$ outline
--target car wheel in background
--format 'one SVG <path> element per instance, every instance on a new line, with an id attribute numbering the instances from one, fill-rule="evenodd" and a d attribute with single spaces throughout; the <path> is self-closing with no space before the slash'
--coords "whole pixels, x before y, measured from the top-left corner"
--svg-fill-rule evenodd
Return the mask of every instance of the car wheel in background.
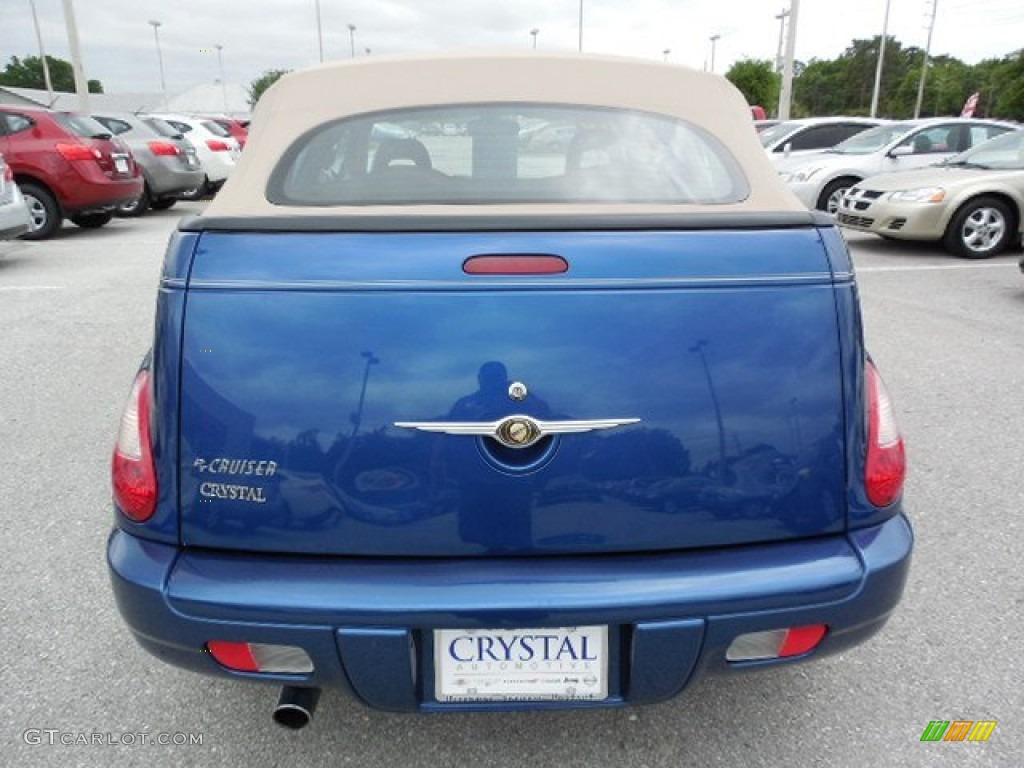
<path id="1" fill-rule="evenodd" d="M 178 202 L 177 198 L 162 198 L 150 201 L 150 207 L 154 210 L 165 210 L 170 208 Z"/>
<path id="2" fill-rule="evenodd" d="M 829 183 L 824 189 L 819 197 L 816 207 L 820 210 L 826 211 L 832 215 L 836 214 L 841 200 L 846 191 L 855 185 L 860 179 L 848 178 L 840 178 Z"/>
<path id="3" fill-rule="evenodd" d="M 103 212 L 101 213 L 80 214 L 71 217 L 71 221 L 79 227 L 90 229 L 104 227 L 113 217 L 113 212 Z"/>
<path id="4" fill-rule="evenodd" d="M 57 202 L 51 193 L 43 187 L 32 183 L 25 183 L 19 185 L 30 213 L 30 230 L 21 236 L 24 240 L 39 240 L 49 238 L 60 228 L 62 217 Z"/>
<path id="5" fill-rule="evenodd" d="M 137 198 L 129 203 L 125 203 L 117 207 L 116 211 L 116 215 L 120 217 L 138 217 L 145 213 L 151 206 L 151 202 L 148 187 L 144 187 L 142 194 Z"/>
<path id="6" fill-rule="evenodd" d="M 980 197 L 969 201 L 960 208 L 951 220 L 944 237 L 944 246 L 956 255 L 965 258 L 980 259 L 992 257 L 1006 248 L 1012 239 L 1015 230 L 1013 213 L 1007 204 L 997 198 L 989 197 Z"/>

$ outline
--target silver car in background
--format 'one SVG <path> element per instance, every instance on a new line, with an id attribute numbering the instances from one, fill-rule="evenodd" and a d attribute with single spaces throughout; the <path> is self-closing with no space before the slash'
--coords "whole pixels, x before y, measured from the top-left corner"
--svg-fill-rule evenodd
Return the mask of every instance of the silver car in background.
<path id="1" fill-rule="evenodd" d="M 150 208 L 157 210 L 169 208 L 179 199 L 198 190 L 204 183 L 205 175 L 194 147 L 167 123 L 152 117 L 121 113 L 92 113 L 94 118 L 129 146 L 145 180 L 144 192 L 139 198 L 118 208 L 118 216 L 140 216 Z"/>
<path id="2" fill-rule="evenodd" d="M 936 166 L 914 171 L 870 177 L 851 188 L 841 202 L 837 215 L 838 224 L 850 229 L 872 233 L 890 239 L 941 241 L 947 250 L 964 258 L 988 258 L 1019 242 L 1024 226 L 1024 131 L 1018 130 L 997 137 Z"/>
<path id="3" fill-rule="evenodd" d="M 883 173 L 910 170 L 932 165 L 1017 127 L 1014 123 L 969 118 L 933 118 L 887 123 L 856 135 L 831 149 L 785 160 L 775 165 L 796 196 L 809 208 L 835 213 L 845 192 L 863 179 Z"/>
<path id="4" fill-rule="evenodd" d="M 31 223 L 30 212 L 20 191 L 14 180 L 13 172 L 0 153 L 0 240 L 18 237 L 28 231 Z"/>
<path id="5" fill-rule="evenodd" d="M 214 194 L 224 183 L 233 171 L 241 150 L 237 140 L 230 135 L 227 130 L 211 119 L 175 114 L 161 114 L 153 116 L 164 120 L 183 135 L 195 148 L 205 172 L 205 180 L 197 194 L 185 199 L 198 199 L 207 194 Z"/>

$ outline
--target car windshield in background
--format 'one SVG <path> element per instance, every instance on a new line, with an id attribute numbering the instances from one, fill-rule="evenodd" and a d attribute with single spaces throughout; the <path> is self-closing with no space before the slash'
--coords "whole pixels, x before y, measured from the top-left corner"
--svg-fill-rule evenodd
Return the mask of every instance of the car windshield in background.
<path id="1" fill-rule="evenodd" d="M 1024 170 L 1024 130 L 1010 132 L 982 144 L 972 149 L 955 156 L 948 161 L 947 165 L 977 167 L 1004 170 Z"/>
<path id="2" fill-rule="evenodd" d="M 55 113 L 53 116 L 56 122 L 75 135 L 87 138 L 108 138 L 112 135 L 110 129 L 91 117 L 81 115 L 65 113 Z"/>
<path id="3" fill-rule="evenodd" d="M 793 121 L 787 121 L 769 127 L 761 131 L 758 135 L 762 145 L 766 147 L 776 142 L 785 136 L 797 130 L 801 124 Z"/>
<path id="4" fill-rule="evenodd" d="M 622 110 L 576 106 L 484 104 L 401 110 L 358 116 L 326 124 L 302 136 L 285 154 L 271 178 L 268 199 L 275 204 L 310 206 L 381 204 L 472 204 L 573 202 L 718 204 L 739 202 L 749 194 L 749 186 L 735 159 L 719 141 L 698 127 L 659 115 Z"/>
<path id="5" fill-rule="evenodd" d="M 170 138 L 174 138 L 182 136 L 181 132 L 162 119 L 147 117 L 143 118 L 143 122 L 162 136 Z"/>
<path id="6" fill-rule="evenodd" d="M 844 141 L 827 151 L 843 154 L 870 154 L 880 150 L 895 140 L 903 136 L 915 127 L 913 123 L 903 122 L 883 125 L 862 132 Z"/>

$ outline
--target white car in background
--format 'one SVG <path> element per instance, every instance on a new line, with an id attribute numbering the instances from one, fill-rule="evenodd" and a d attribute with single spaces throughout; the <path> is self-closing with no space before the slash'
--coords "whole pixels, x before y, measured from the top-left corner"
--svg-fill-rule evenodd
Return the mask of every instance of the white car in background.
<path id="1" fill-rule="evenodd" d="M 849 138 L 888 121 L 874 118 L 834 116 L 797 119 L 779 122 L 759 131 L 758 137 L 774 164 L 788 157 L 802 155 L 831 148 Z"/>
<path id="2" fill-rule="evenodd" d="M 30 212 L 20 190 L 15 182 L 12 170 L 6 163 L 2 154 L 0 154 L 0 240 L 15 238 L 28 231 L 31 223 Z"/>
<path id="3" fill-rule="evenodd" d="M 233 171 L 241 150 L 237 140 L 225 129 L 212 119 L 175 114 L 153 114 L 179 131 L 194 147 L 206 174 L 206 184 L 195 194 L 184 199 L 197 199 L 205 194 L 214 193 L 221 187 Z"/>
<path id="4" fill-rule="evenodd" d="M 1017 128 L 1013 123 L 967 118 L 933 118 L 888 123 L 858 134 L 828 150 L 790 158 L 775 164 L 783 179 L 807 207 L 835 213 L 845 192 L 863 179 L 877 174 L 915 169 L 935 164 L 998 135 Z"/>

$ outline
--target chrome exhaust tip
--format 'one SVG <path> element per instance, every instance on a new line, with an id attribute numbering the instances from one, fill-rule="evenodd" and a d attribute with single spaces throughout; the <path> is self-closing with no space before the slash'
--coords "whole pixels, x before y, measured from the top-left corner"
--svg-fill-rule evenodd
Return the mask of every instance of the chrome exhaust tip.
<path id="1" fill-rule="evenodd" d="M 312 688 L 285 686 L 281 692 L 279 700 L 273 712 L 273 720 L 279 725 L 291 730 L 299 730 L 306 727 L 312 720 L 321 692 L 320 688 Z"/>

